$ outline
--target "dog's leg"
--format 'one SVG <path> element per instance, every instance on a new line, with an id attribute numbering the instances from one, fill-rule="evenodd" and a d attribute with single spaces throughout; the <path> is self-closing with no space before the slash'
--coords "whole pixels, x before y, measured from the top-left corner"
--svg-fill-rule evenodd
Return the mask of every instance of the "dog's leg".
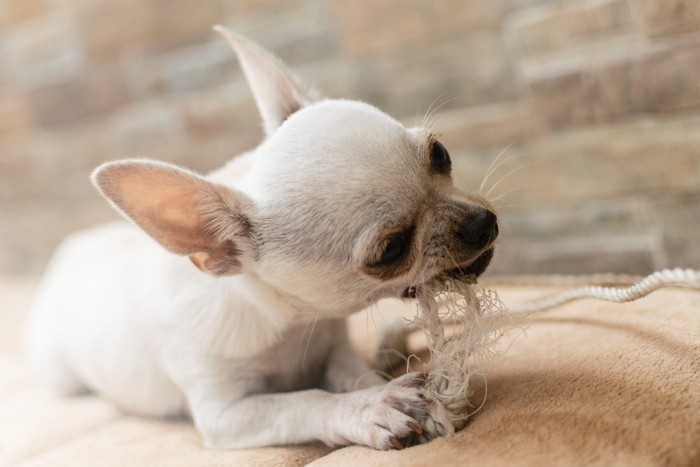
<path id="1" fill-rule="evenodd" d="M 193 420 L 208 447 L 217 448 L 243 448 L 302 443 L 319 440 L 331 446 L 360 444 L 380 449 L 389 449 L 409 444 L 411 434 L 422 432 L 418 420 L 423 420 L 429 405 L 420 392 L 425 383 L 425 376 L 419 373 L 411 373 L 383 385 L 347 393 L 333 393 L 318 389 L 276 394 L 263 394 L 268 390 L 262 378 L 247 371 L 245 366 L 223 369 L 221 360 L 202 357 L 185 366 L 178 364 L 179 372 L 175 377 L 185 393 Z"/>
<path id="2" fill-rule="evenodd" d="M 320 390 L 308 390 L 288 393 L 251 395 L 225 405 L 214 399 L 197 398 L 191 405 L 192 414 L 198 430 L 209 448 L 244 448 L 301 443 L 319 440 L 331 446 L 354 444 L 366 445 L 378 449 L 398 448 L 408 445 L 413 434 L 423 433 L 417 420 L 423 419 L 427 411 L 427 403 L 418 390 L 426 383 L 424 375 L 412 372 L 385 385 L 348 393 L 335 394 Z"/>
<path id="3" fill-rule="evenodd" d="M 332 392 L 348 392 L 385 384 L 388 381 L 378 372 L 370 368 L 369 366 L 356 351 L 348 341 L 335 346 L 329 358 L 324 379 L 324 388 Z"/>
<path id="4" fill-rule="evenodd" d="M 372 367 L 376 370 L 385 373 L 392 374 L 406 369 L 408 357 L 410 353 L 408 346 L 408 337 L 417 327 L 407 322 L 402 318 L 397 318 L 387 323 L 385 327 L 381 330 L 380 341 Z"/>
<path id="5" fill-rule="evenodd" d="M 328 358 L 325 371 L 323 387 L 331 392 L 348 392 L 385 384 L 387 380 L 378 372 L 372 369 L 358 353 L 349 341 L 347 334 L 346 324 L 343 320 L 335 324 L 336 342 Z"/>

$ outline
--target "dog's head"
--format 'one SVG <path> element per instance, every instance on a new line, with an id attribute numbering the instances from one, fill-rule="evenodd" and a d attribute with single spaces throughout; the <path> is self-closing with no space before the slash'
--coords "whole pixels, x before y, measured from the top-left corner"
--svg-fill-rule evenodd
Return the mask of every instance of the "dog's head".
<path id="1" fill-rule="evenodd" d="M 451 276 L 480 275 L 489 264 L 498 232 L 497 219 L 490 204 L 480 196 L 464 194 L 453 186 L 449 153 L 428 128 L 407 128 L 375 107 L 355 101 L 316 99 L 302 89 L 276 58 L 237 35 L 223 30 L 238 55 L 262 115 L 267 137 L 255 152 L 250 169 L 241 181 L 215 183 L 183 169 L 160 163 L 134 160 L 105 164 L 94 173 L 95 184 L 123 212 L 170 251 L 187 256 L 202 270 L 217 275 L 248 273 L 256 276 L 290 301 L 335 317 L 351 313 L 383 297 L 409 297 L 413 288 L 442 273 Z"/>

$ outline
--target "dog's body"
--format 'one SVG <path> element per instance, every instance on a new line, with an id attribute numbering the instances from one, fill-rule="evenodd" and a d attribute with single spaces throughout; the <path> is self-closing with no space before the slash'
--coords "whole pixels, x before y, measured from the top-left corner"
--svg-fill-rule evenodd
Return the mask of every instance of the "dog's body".
<path id="1" fill-rule="evenodd" d="M 420 424 L 428 403 L 420 395 L 425 376 L 413 373 L 388 383 L 370 371 L 349 345 L 343 318 L 385 297 L 400 297 L 441 272 L 481 274 L 489 262 L 497 232 L 496 219 L 482 199 L 460 193 L 451 184 L 448 155 L 426 128 L 408 129 L 370 105 L 349 101 L 315 101 L 297 85 L 277 59 L 232 33 L 225 33 L 237 52 L 263 117 L 268 137 L 259 147 L 204 178 L 168 164 L 138 160 L 109 163 L 95 171 L 94 182 L 107 198 L 151 237 L 134 225 L 116 224 L 74 235 L 61 246 L 48 270 L 35 310 L 30 345 L 32 357 L 42 374 L 64 394 L 93 390 L 131 412 L 160 416 L 190 414 L 208 446 L 228 448 L 320 441 L 333 445 L 363 444 L 381 449 L 397 447 L 414 432 L 428 439 L 441 433 L 423 433 Z"/>

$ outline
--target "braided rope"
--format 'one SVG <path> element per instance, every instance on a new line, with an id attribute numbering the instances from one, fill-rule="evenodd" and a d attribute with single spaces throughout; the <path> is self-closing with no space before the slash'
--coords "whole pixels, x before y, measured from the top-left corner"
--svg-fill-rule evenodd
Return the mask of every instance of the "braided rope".
<path id="1" fill-rule="evenodd" d="M 598 285 L 590 285 L 568 290 L 537 300 L 509 308 L 509 312 L 514 315 L 523 315 L 552 308 L 571 301 L 586 298 L 593 298 L 610 302 L 621 303 L 634 301 L 646 296 L 658 289 L 669 287 L 676 287 L 694 289 L 700 289 L 700 271 L 696 270 L 675 268 L 657 271 L 628 287 L 605 287 Z M 626 279 L 630 276 L 622 276 Z M 608 277 L 608 281 L 612 279 Z"/>

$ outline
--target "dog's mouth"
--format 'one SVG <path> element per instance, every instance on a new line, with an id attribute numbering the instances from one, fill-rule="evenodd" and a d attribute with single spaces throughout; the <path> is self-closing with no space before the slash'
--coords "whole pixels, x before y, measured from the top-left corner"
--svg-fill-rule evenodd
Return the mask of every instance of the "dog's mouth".
<path id="1" fill-rule="evenodd" d="M 454 268 L 439 273 L 436 277 L 441 277 L 455 279 L 460 279 L 470 275 L 477 277 L 484 273 L 493 257 L 494 249 L 492 246 L 476 257 Z M 402 298 L 415 298 L 419 289 L 420 285 L 412 286 L 405 289 L 402 294 Z"/>

